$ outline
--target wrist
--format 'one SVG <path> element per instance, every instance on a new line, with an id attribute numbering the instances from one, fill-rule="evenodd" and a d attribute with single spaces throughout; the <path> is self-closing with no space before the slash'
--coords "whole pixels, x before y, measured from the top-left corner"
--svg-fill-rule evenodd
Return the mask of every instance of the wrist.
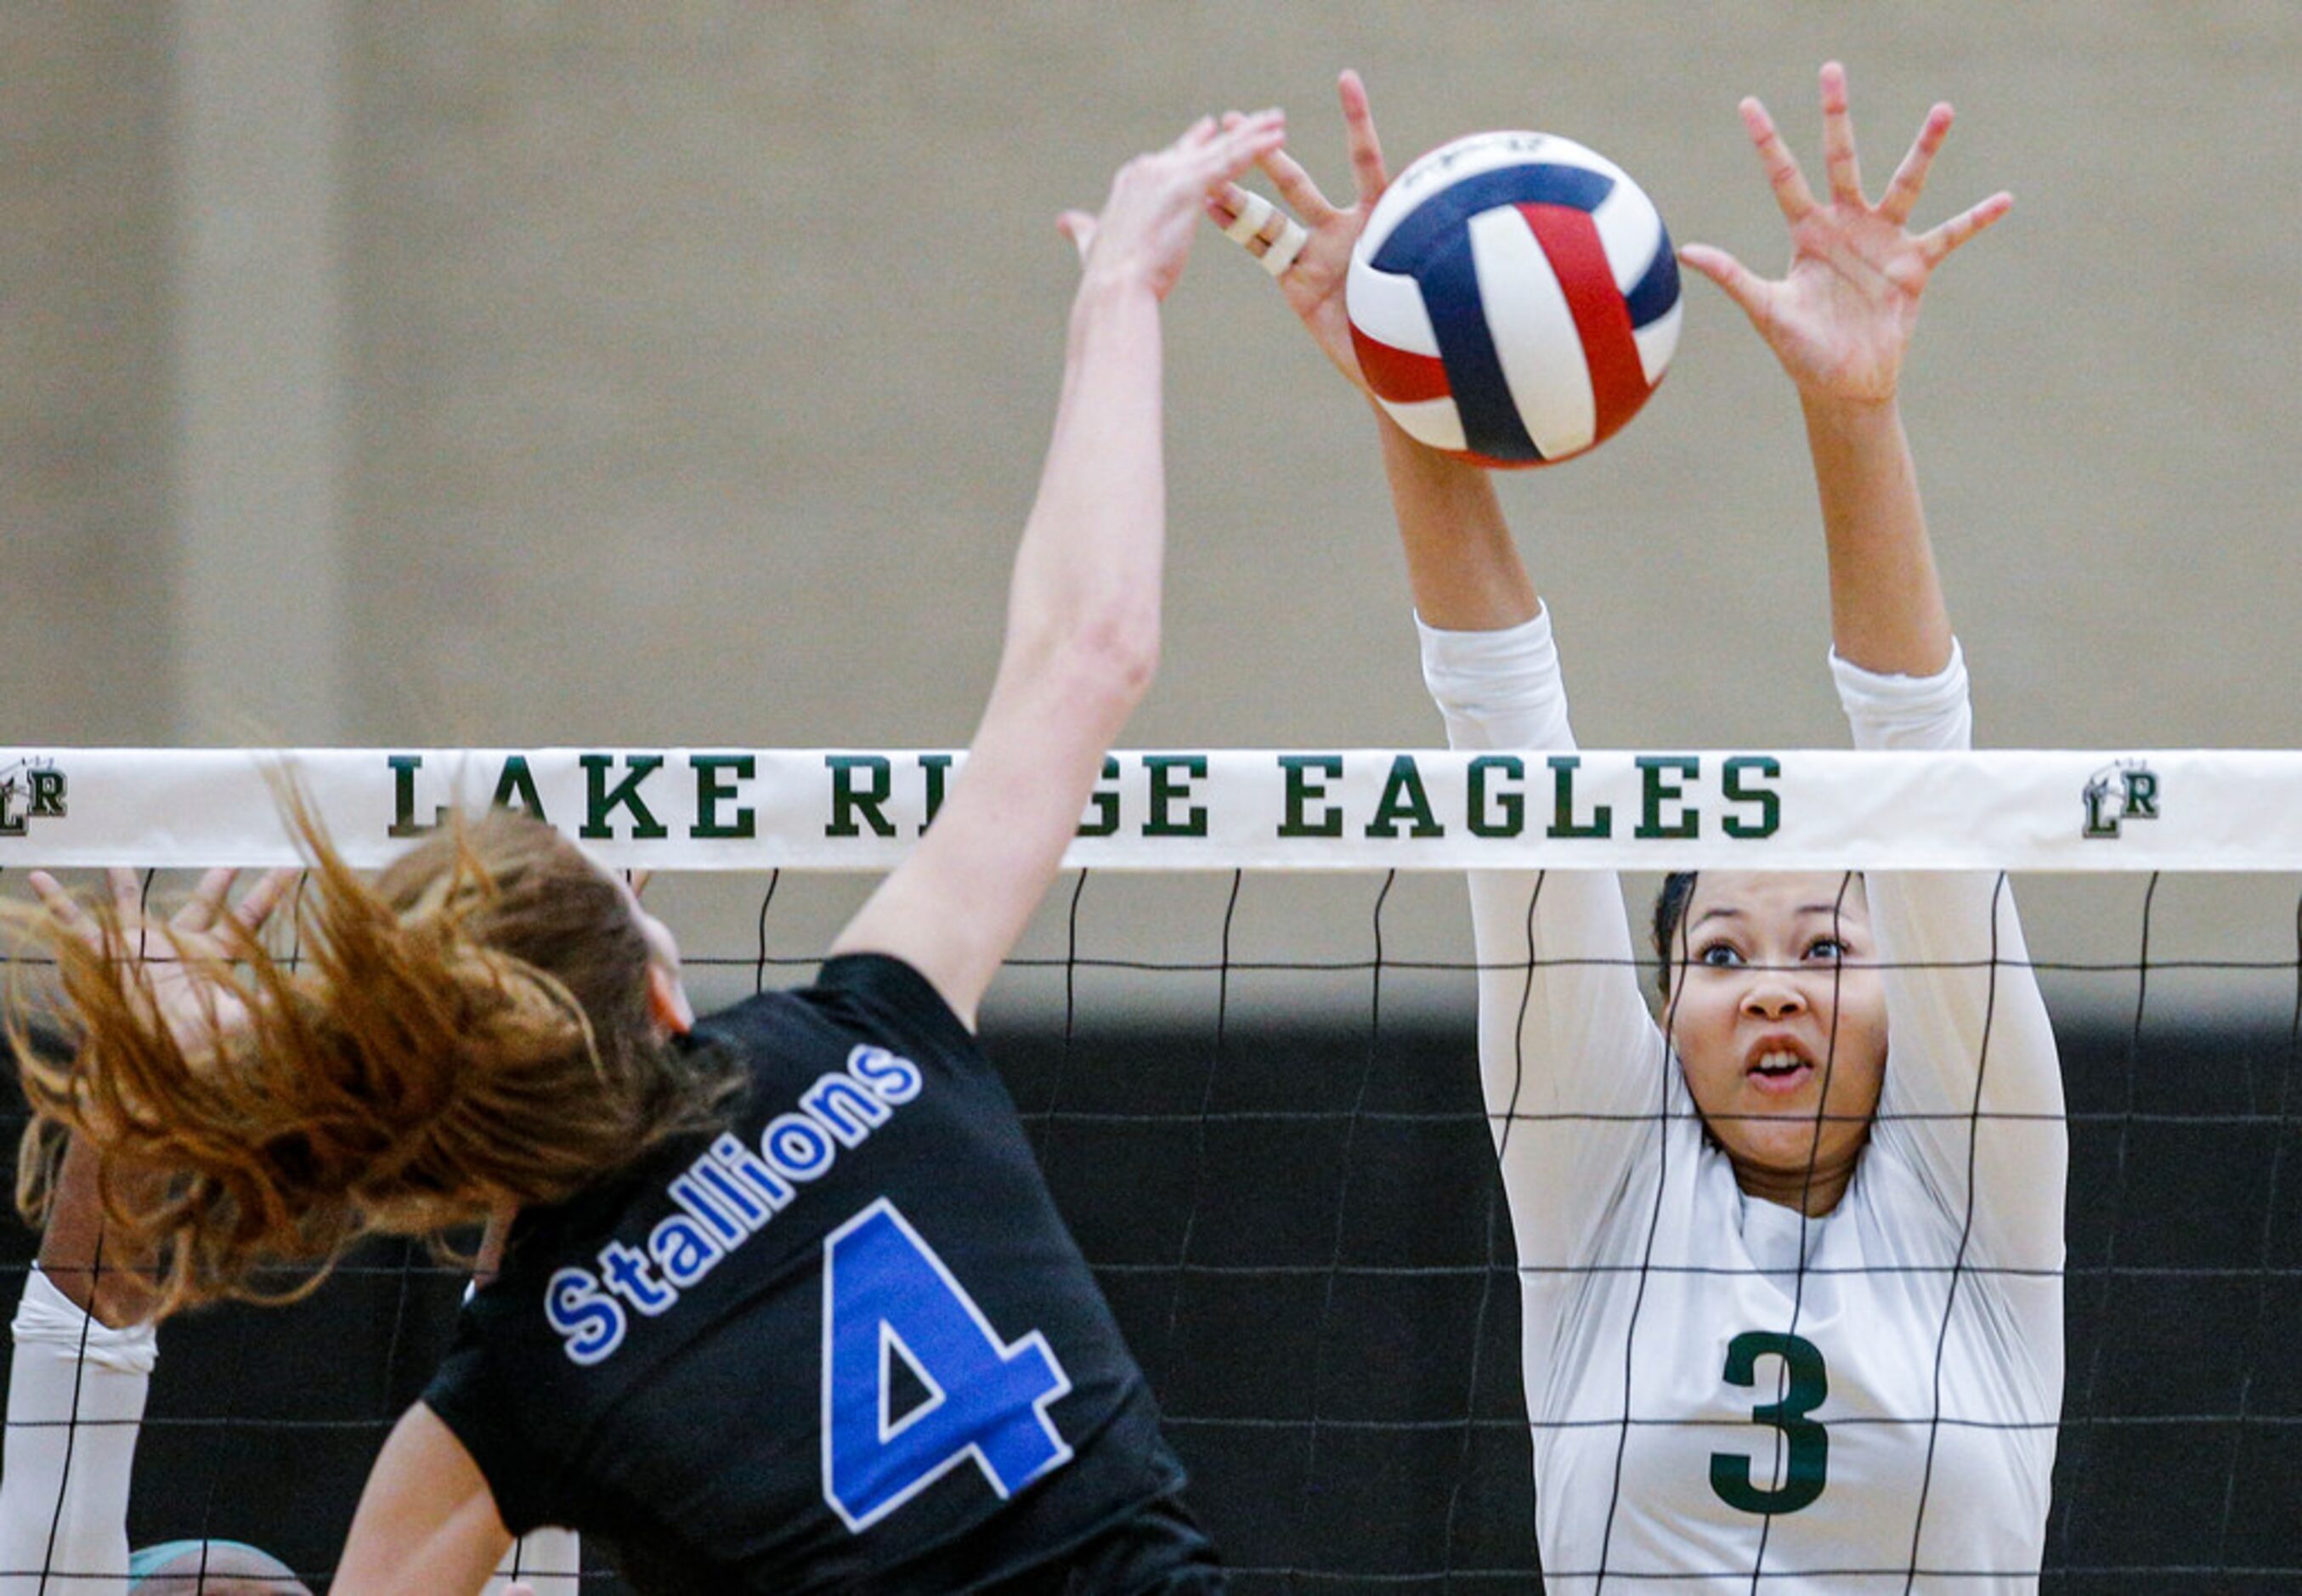
<path id="1" fill-rule="evenodd" d="M 1161 336 L 1161 299 L 1146 283 L 1122 278 L 1091 275 L 1082 279 L 1070 313 L 1067 336 L 1068 359 L 1074 363 L 1096 350 L 1109 356 L 1122 350 L 1145 347 L 1156 348 Z"/>
<path id="2" fill-rule="evenodd" d="M 1891 390 L 1881 397 L 1858 397 L 1800 391 L 1801 406 L 1809 426 L 1853 435 L 1868 432 L 1900 429 L 1898 396 Z"/>
<path id="3" fill-rule="evenodd" d="M 1147 307 L 1156 308 L 1161 298 L 1148 276 L 1120 267 L 1098 267 L 1091 265 L 1080 279 L 1073 304 L 1074 318 L 1089 317 Z"/>
<path id="4" fill-rule="evenodd" d="M 1483 475 L 1483 469 L 1450 456 L 1413 437 L 1370 392 L 1365 396 L 1378 429 L 1382 455 L 1388 470 L 1406 470 L 1441 479 L 1468 479 L 1469 475 Z"/>
<path id="5" fill-rule="evenodd" d="M 1108 352 L 1156 343 L 1160 337 L 1161 301 L 1150 287 L 1138 280 L 1091 274 L 1081 281 L 1069 316 L 1067 342 L 1071 361 L 1096 349 Z"/>

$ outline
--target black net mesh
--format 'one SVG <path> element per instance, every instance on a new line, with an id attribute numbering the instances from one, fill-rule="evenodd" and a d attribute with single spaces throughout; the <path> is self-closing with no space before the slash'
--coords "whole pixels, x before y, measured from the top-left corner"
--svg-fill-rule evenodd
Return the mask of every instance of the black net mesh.
<path id="1" fill-rule="evenodd" d="M 1458 877 L 1068 877 L 996 991 L 983 1026 L 1058 1200 L 1156 1391 L 1194 1480 L 1189 1499 L 1246 1592 L 1528 1590 L 1538 1578 L 1516 1256 L 1474 1065 L 1474 975 Z M 2288 878 L 2103 880 L 2021 886 L 2063 1056 L 2071 1136 L 2067 1382 L 2043 1574 L 2049 1590 L 2288 1590 L 2302 1583 L 2302 1366 L 2286 1352 L 2302 1332 L 2302 1223 L 2295 1073 L 2302 1048 L 2302 904 Z M 170 1323 L 139 1448 L 130 1529 L 134 1544 L 209 1536 L 261 1544 L 323 1589 L 370 1460 L 447 1344 L 465 1275 L 415 1246 L 367 1247 L 314 1298 L 287 1309 L 215 1308 Z M 682 933 L 700 1004 L 804 979 L 861 886 L 851 878 L 788 877 L 666 880 L 650 901 Z M 0 1254 L 9 1302 L 38 1239 L 19 1225 Z M 0 1591 L 71 1590 L 70 1569 L 0 1572 Z M 590 1570 L 584 1590 L 621 1590 L 612 1572 Z M 1765 1588 L 1747 1569 L 1718 1588 Z"/>

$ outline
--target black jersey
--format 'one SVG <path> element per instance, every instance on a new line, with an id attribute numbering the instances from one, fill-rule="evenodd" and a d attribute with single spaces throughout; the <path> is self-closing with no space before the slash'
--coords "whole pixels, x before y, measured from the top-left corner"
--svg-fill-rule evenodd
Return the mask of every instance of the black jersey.
<path id="1" fill-rule="evenodd" d="M 1046 1565 L 1182 1483 L 1147 1389 L 1035 1164 L 1010 1097 L 978 1045 L 923 976 L 884 955 L 834 958 L 811 988 L 760 995 L 699 1024 L 694 1043 L 729 1048 L 748 1065 L 751 1079 L 723 1134 L 685 1140 L 559 1206 L 525 1213 L 513 1228 L 501 1273 L 466 1306 L 454 1346 L 424 1398 L 475 1458 L 511 1531 L 565 1524 L 609 1547 L 643 1592 L 957 1591 Z"/>

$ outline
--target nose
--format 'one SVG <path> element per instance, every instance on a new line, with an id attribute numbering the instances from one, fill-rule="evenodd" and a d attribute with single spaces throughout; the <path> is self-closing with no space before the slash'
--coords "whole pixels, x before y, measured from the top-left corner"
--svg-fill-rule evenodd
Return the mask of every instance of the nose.
<path id="1" fill-rule="evenodd" d="M 1760 971 L 1743 996 L 1741 1007 L 1744 1015 L 1770 1021 L 1777 1021 L 1803 1012 L 1808 1005 L 1806 997 L 1794 982 L 1773 971 Z"/>

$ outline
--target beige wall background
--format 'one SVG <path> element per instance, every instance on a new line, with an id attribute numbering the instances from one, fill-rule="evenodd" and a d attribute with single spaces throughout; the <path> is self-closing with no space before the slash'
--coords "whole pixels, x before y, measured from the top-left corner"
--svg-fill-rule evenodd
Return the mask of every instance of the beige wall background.
<path id="1" fill-rule="evenodd" d="M 996 652 L 1005 568 L 1045 443 L 1072 265 L 1051 219 L 1201 110 L 1280 102 L 1315 174 L 1345 181 L 1334 71 L 1365 73 L 1394 165 L 1464 130 L 1533 125 L 1601 148 L 1651 189 L 1674 232 L 1780 266 L 1780 226 L 1733 111 L 1757 92 L 1818 166 L 1815 64 L 1845 59 L 1874 184 L 1937 96 L 1962 112 L 1921 219 L 2009 186 L 2016 212 L 1937 280 L 1905 389 L 1908 416 L 1987 742 L 2001 745 L 2294 744 L 2302 729 L 2292 476 L 2302 192 L 2288 170 L 2302 105 L 2302 8 L 2259 0 L 1936 0 L 1930 4 L 1561 0 L 1550 4 L 460 4 L 448 0 L 181 0 L 181 4 L 0 7 L 0 627 L 9 640 L 4 742 L 953 744 L 965 740 Z M 1167 666 L 1129 742 L 1277 744 L 1432 742 L 1369 425 L 1260 274 L 1210 231 L 1169 312 L 1172 543 Z M 1686 331 L 1670 379 L 1632 429 L 1592 458 L 1504 484 L 1567 651 L 1583 736 L 1608 745 L 1837 743 L 1819 542 L 1793 398 L 1736 312 L 1690 277 Z M 2290 949 L 2291 907 L 2258 934 Z"/>

